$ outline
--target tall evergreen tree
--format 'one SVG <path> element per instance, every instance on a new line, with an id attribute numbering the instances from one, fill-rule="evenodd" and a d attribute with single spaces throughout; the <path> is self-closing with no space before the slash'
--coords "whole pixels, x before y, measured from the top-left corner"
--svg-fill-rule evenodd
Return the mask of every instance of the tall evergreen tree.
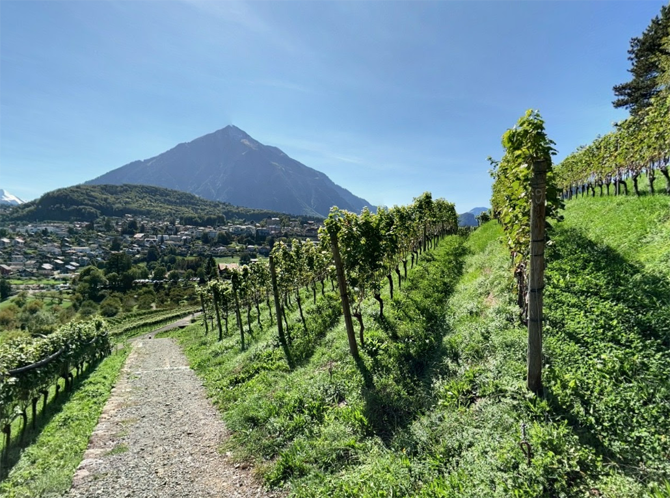
<path id="1" fill-rule="evenodd" d="M 632 80 L 612 87 L 616 98 L 613 102 L 615 108 L 628 108 L 633 116 L 651 104 L 651 99 L 662 89 L 662 83 L 658 80 L 662 70 L 662 60 L 670 55 L 667 44 L 664 44 L 664 40 L 670 33 L 670 5 L 661 6 L 661 13 L 654 18 L 641 36 L 632 38 L 628 52 L 632 65 L 629 71 L 632 75 Z"/>

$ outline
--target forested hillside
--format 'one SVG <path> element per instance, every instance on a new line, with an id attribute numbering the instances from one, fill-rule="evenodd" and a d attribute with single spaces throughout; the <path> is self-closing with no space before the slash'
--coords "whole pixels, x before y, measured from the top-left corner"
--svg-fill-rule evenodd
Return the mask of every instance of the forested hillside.
<path id="1" fill-rule="evenodd" d="M 143 185 L 78 185 L 49 192 L 38 199 L 18 206 L 5 215 L 6 220 L 35 221 L 93 221 L 102 216 L 113 217 L 121 217 L 127 214 L 141 215 L 160 220 L 179 219 L 182 224 L 203 225 L 212 225 L 229 220 L 259 221 L 269 217 L 279 217 L 286 213 L 239 207 L 226 203 L 203 199 L 195 195 L 179 191 L 158 187 Z"/>

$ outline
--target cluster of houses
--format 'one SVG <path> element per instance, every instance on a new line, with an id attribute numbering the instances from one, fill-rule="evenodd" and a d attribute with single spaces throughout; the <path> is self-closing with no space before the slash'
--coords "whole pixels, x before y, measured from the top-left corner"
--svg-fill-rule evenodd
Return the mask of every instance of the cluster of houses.
<path id="1" fill-rule="evenodd" d="M 282 224 L 278 218 L 269 218 L 258 224 L 232 224 L 216 227 L 203 227 L 157 222 L 139 217 L 133 220 L 144 230 L 138 233 L 122 233 L 122 229 L 132 218 L 127 215 L 124 219 L 115 220 L 112 225 L 106 220 L 107 232 L 102 221 L 93 225 L 81 222 L 63 223 L 12 224 L 1 227 L 5 236 L 0 239 L 0 275 L 16 278 L 50 278 L 68 280 L 81 268 L 96 262 L 104 262 L 113 249 L 118 249 L 137 259 L 144 257 L 152 246 L 165 250 L 169 248 L 178 256 L 213 256 L 217 257 L 237 255 L 246 252 L 267 256 L 271 248 L 263 242 L 269 237 L 317 238 L 319 224 L 312 221 L 305 223 L 292 219 Z M 227 245 L 215 243 L 221 239 L 219 233 L 226 233 L 226 240 L 256 241 L 256 244 L 240 244 L 236 242 Z"/>

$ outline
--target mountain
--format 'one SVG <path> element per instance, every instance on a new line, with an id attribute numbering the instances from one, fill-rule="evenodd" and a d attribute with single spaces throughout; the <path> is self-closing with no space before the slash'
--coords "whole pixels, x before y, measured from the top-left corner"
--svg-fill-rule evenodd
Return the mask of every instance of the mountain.
<path id="1" fill-rule="evenodd" d="M 476 216 L 482 213 L 483 212 L 487 211 L 490 209 L 487 207 L 475 207 L 468 212 L 471 213 L 475 216 Z"/>
<path id="2" fill-rule="evenodd" d="M 24 203 L 24 201 L 3 189 L 0 189 L 0 204 L 7 205 L 11 205 L 16 206 Z"/>
<path id="3" fill-rule="evenodd" d="M 207 226 L 222 222 L 223 219 L 256 222 L 269 217 L 286 216 L 278 212 L 233 206 L 229 204 L 204 199 L 189 193 L 157 187 L 144 185 L 78 185 L 49 192 L 38 199 L 23 204 L 12 209 L 6 216 L 7 220 L 28 221 L 93 221 L 102 216 L 113 217 L 121 217 L 127 215 L 140 215 L 155 219 L 168 220 L 172 218 L 179 219 L 182 224 Z"/>
<path id="4" fill-rule="evenodd" d="M 476 207 L 465 213 L 459 215 L 459 226 L 474 226 L 474 227 L 478 226 L 478 222 L 476 216 L 485 211 L 488 211 L 489 208 L 483 207 Z"/>
<path id="5" fill-rule="evenodd" d="M 351 211 L 359 212 L 369 203 L 337 185 L 324 174 L 291 158 L 278 148 L 262 144 L 234 125 L 222 129 L 189 142 L 180 144 L 168 151 L 146 160 L 135 161 L 107 173 L 86 183 L 91 184 L 145 184 L 185 191 L 207 199 L 227 202 L 235 205 L 301 215 L 327 216 L 332 205 Z"/>

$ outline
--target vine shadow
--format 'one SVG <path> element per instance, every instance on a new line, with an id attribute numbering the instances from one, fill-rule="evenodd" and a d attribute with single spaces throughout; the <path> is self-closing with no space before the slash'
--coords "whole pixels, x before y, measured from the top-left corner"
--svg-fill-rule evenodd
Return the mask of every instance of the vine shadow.
<path id="1" fill-rule="evenodd" d="M 560 365 L 565 371 L 578 372 L 596 353 L 630 355 L 632 351 L 644 358 L 655 358 L 666 353 L 670 345 L 670 281 L 662 276 L 650 274 L 638 263 L 627 259 L 613 247 L 595 242 L 577 228 L 559 230 L 554 237 L 555 244 L 549 252 L 545 304 L 548 337 L 554 335 L 561 341 L 556 349 L 545 349 L 546 364 L 549 369 L 549 382 L 545 389 L 545 397 L 553 413 L 566 420 L 582 444 L 591 448 L 601 457 L 617 465 L 627 474 L 639 474 L 638 464 L 647 458 L 645 444 L 631 444 L 627 432 L 644 429 L 634 426 L 633 417 L 623 422 L 625 426 L 616 427 L 608 417 L 611 413 L 629 413 L 628 407 L 616 398 L 596 398 L 600 391 L 604 391 L 616 396 L 631 389 L 630 379 L 626 380 L 624 371 L 618 376 L 600 375 L 595 368 L 582 381 L 585 385 L 567 391 L 560 379 L 551 377 L 552 365 Z M 640 409 L 645 410 L 648 404 L 659 410 L 658 418 L 670 414 L 667 403 L 651 394 Z M 660 367 L 661 375 L 654 380 L 667 391 L 670 387 L 670 366 Z M 588 411 L 588 407 L 596 408 L 587 416 L 578 415 L 581 406 Z M 619 402 L 602 410 L 602 403 Z M 574 355 L 574 350 L 583 351 L 585 356 Z M 583 313 L 575 313 L 576 308 Z"/>

